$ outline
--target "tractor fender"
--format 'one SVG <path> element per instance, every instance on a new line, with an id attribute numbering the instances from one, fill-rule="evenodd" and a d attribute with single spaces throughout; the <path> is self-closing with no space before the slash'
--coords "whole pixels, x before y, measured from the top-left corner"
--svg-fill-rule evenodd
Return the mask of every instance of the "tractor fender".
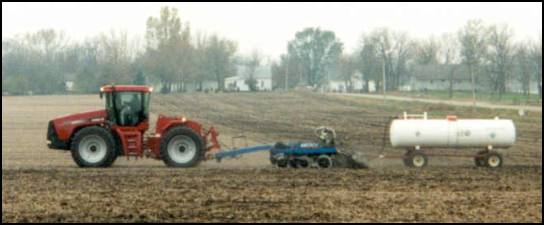
<path id="1" fill-rule="evenodd" d="M 161 115 L 160 115 L 157 121 L 156 130 L 155 134 L 162 135 L 166 133 L 166 132 L 174 127 L 181 126 L 190 128 L 202 137 L 203 136 L 203 132 L 202 125 L 195 121 L 185 119 L 187 118 L 172 117 L 168 117 Z"/>
<path id="2" fill-rule="evenodd" d="M 168 117 L 160 115 L 157 121 L 155 134 L 147 139 L 147 144 L 148 148 L 152 151 L 154 158 L 160 159 L 160 151 L 162 139 L 163 137 L 168 131 L 177 127 L 185 127 L 189 128 L 199 135 L 205 145 L 206 141 L 203 134 L 202 126 L 200 123 L 183 118 L 173 117 Z"/>
<path id="3" fill-rule="evenodd" d="M 69 141 L 75 133 L 83 128 L 91 126 L 99 126 L 103 125 L 107 116 L 107 112 L 104 110 L 99 110 L 101 111 L 96 111 L 77 114 L 61 117 L 55 119 L 50 122 L 53 128 L 56 133 L 58 139 L 65 142 Z"/>

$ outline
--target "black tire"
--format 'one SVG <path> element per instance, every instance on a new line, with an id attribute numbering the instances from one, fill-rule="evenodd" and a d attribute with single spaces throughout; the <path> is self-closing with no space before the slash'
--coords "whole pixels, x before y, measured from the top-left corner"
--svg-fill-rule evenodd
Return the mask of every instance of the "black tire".
<path id="1" fill-rule="evenodd" d="M 403 165 L 404 163 L 405 167 L 409 167 L 410 168 L 414 167 L 411 160 L 411 156 L 413 153 L 413 151 L 410 151 L 406 152 L 402 160 L 403 160 Z"/>
<path id="2" fill-rule="evenodd" d="M 404 159 L 403 160 L 403 164 L 407 167 L 413 167 L 413 166 L 410 160 L 406 158 Z"/>
<path id="3" fill-rule="evenodd" d="M 288 158 L 288 168 L 298 169 L 298 164 L 296 160 L 296 158 Z"/>
<path id="4" fill-rule="evenodd" d="M 284 157 L 285 158 L 281 158 L 274 161 L 276 161 L 275 165 L 279 168 L 280 168 L 284 169 L 289 167 L 290 165 L 290 163 L 288 159 Z"/>
<path id="5" fill-rule="evenodd" d="M 107 167 L 111 167 L 116 161 L 118 159 L 119 155 L 118 153 L 115 153 L 113 157 L 112 156 L 108 162 L 108 163 Z"/>
<path id="6" fill-rule="evenodd" d="M 296 166 L 296 168 L 301 169 L 305 169 L 310 168 L 311 164 L 311 159 L 308 157 L 297 157 L 299 158 L 295 158 Z"/>
<path id="7" fill-rule="evenodd" d="M 474 160 L 476 167 L 482 167 L 486 166 L 485 163 L 485 161 L 479 157 L 475 157 Z"/>
<path id="8" fill-rule="evenodd" d="M 160 150 L 161 158 L 168 167 L 179 168 L 189 168 L 198 166 L 204 157 L 205 152 L 203 146 L 203 142 L 200 136 L 195 132 L 191 129 L 186 127 L 175 127 L 168 130 L 161 141 Z M 188 138 L 193 141 L 196 147 L 196 152 L 191 160 L 187 162 L 181 163 L 175 161 L 169 153 L 168 148 L 169 143 L 175 138 L 180 136 Z"/>
<path id="9" fill-rule="evenodd" d="M 410 166 L 408 167 L 419 168 L 423 168 L 427 166 L 428 162 L 428 156 L 421 152 L 411 152 L 405 160 L 409 160 L 406 162 L 404 162 Z"/>
<path id="10" fill-rule="evenodd" d="M 487 151 L 479 151 L 474 159 L 475 165 L 478 167 L 484 167 L 486 166 L 486 162 L 485 162 Z"/>
<path id="11" fill-rule="evenodd" d="M 277 161 L 278 161 L 274 155 L 273 154 L 271 150 L 269 158 L 272 165 L 277 165 Z"/>
<path id="12" fill-rule="evenodd" d="M 503 158 L 501 154 L 496 152 L 489 152 L 485 157 L 485 166 L 491 168 L 498 168 L 502 167 L 503 163 Z"/>
<path id="13" fill-rule="evenodd" d="M 79 167 L 84 168 L 104 168 L 111 167 L 117 157 L 116 147 L 114 139 L 112 134 L 107 129 L 100 127 L 95 126 L 91 127 L 84 128 L 76 133 L 72 139 L 71 148 L 71 154 L 74 161 Z M 80 149 L 82 142 L 87 138 L 92 136 L 102 140 L 103 140 L 106 147 L 105 152 L 105 156 L 97 162 L 91 162 L 87 160 L 82 156 L 81 152 L 85 150 Z"/>
<path id="14" fill-rule="evenodd" d="M 316 160 L 317 165 L 322 169 L 328 169 L 332 168 L 334 164 L 331 158 L 327 155 L 320 155 Z"/>

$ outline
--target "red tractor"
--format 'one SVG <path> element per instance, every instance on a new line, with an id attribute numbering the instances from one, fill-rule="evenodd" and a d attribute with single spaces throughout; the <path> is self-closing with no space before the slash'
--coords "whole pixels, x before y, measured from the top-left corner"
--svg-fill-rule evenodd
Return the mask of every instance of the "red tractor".
<path id="1" fill-rule="evenodd" d="M 214 128 L 204 129 L 200 123 L 183 118 L 159 116 L 154 134 L 145 135 L 149 128 L 149 107 L 152 88 L 144 86 L 112 86 L 101 87 L 100 97 L 105 99 L 105 109 L 97 111 L 75 114 L 57 118 L 50 122 L 47 135 L 48 145 L 50 149 L 70 151 L 73 159 L 78 166 L 95 168 L 100 167 L 110 167 L 119 156 L 134 157 L 140 158 L 147 157 L 162 160 L 169 167 L 187 168 L 197 166 L 202 160 L 206 159 L 206 153 L 220 148 L 217 138 L 218 134 Z"/>

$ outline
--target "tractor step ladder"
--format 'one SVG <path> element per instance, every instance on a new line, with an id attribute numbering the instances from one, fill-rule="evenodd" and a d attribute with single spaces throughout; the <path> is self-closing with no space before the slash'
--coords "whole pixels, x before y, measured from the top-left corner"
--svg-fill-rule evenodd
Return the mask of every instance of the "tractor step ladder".
<path id="1" fill-rule="evenodd" d="M 136 131 L 123 131 L 121 135 L 122 136 L 121 138 L 124 152 L 127 157 L 127 159 L 130 159 L 130 156 L 134 156 L 136 158 L 141 157 L 143 156 L 142 135 L 140 132 Z"/>

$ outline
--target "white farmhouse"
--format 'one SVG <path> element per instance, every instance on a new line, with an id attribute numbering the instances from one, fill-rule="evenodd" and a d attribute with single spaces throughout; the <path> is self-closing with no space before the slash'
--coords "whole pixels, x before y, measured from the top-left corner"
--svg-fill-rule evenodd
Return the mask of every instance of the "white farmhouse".
<path id="1" fill-rule="evenodd" d="M 250 88 L 247 82 L 249 78 L 246 72 L 246 68 L 240 65 L 237 69 L 237 73 L 238 75 L 226 78 L 225 81 L 225 89 L 229 91 L 250 91 Z M 254 77 L 256 81 L 256 85 L 257 91 L 268 91 L 272 90 L 272 78 L 270 68 L 270 66 L 261 66 L 255 71 L 255 75 Z"/>

